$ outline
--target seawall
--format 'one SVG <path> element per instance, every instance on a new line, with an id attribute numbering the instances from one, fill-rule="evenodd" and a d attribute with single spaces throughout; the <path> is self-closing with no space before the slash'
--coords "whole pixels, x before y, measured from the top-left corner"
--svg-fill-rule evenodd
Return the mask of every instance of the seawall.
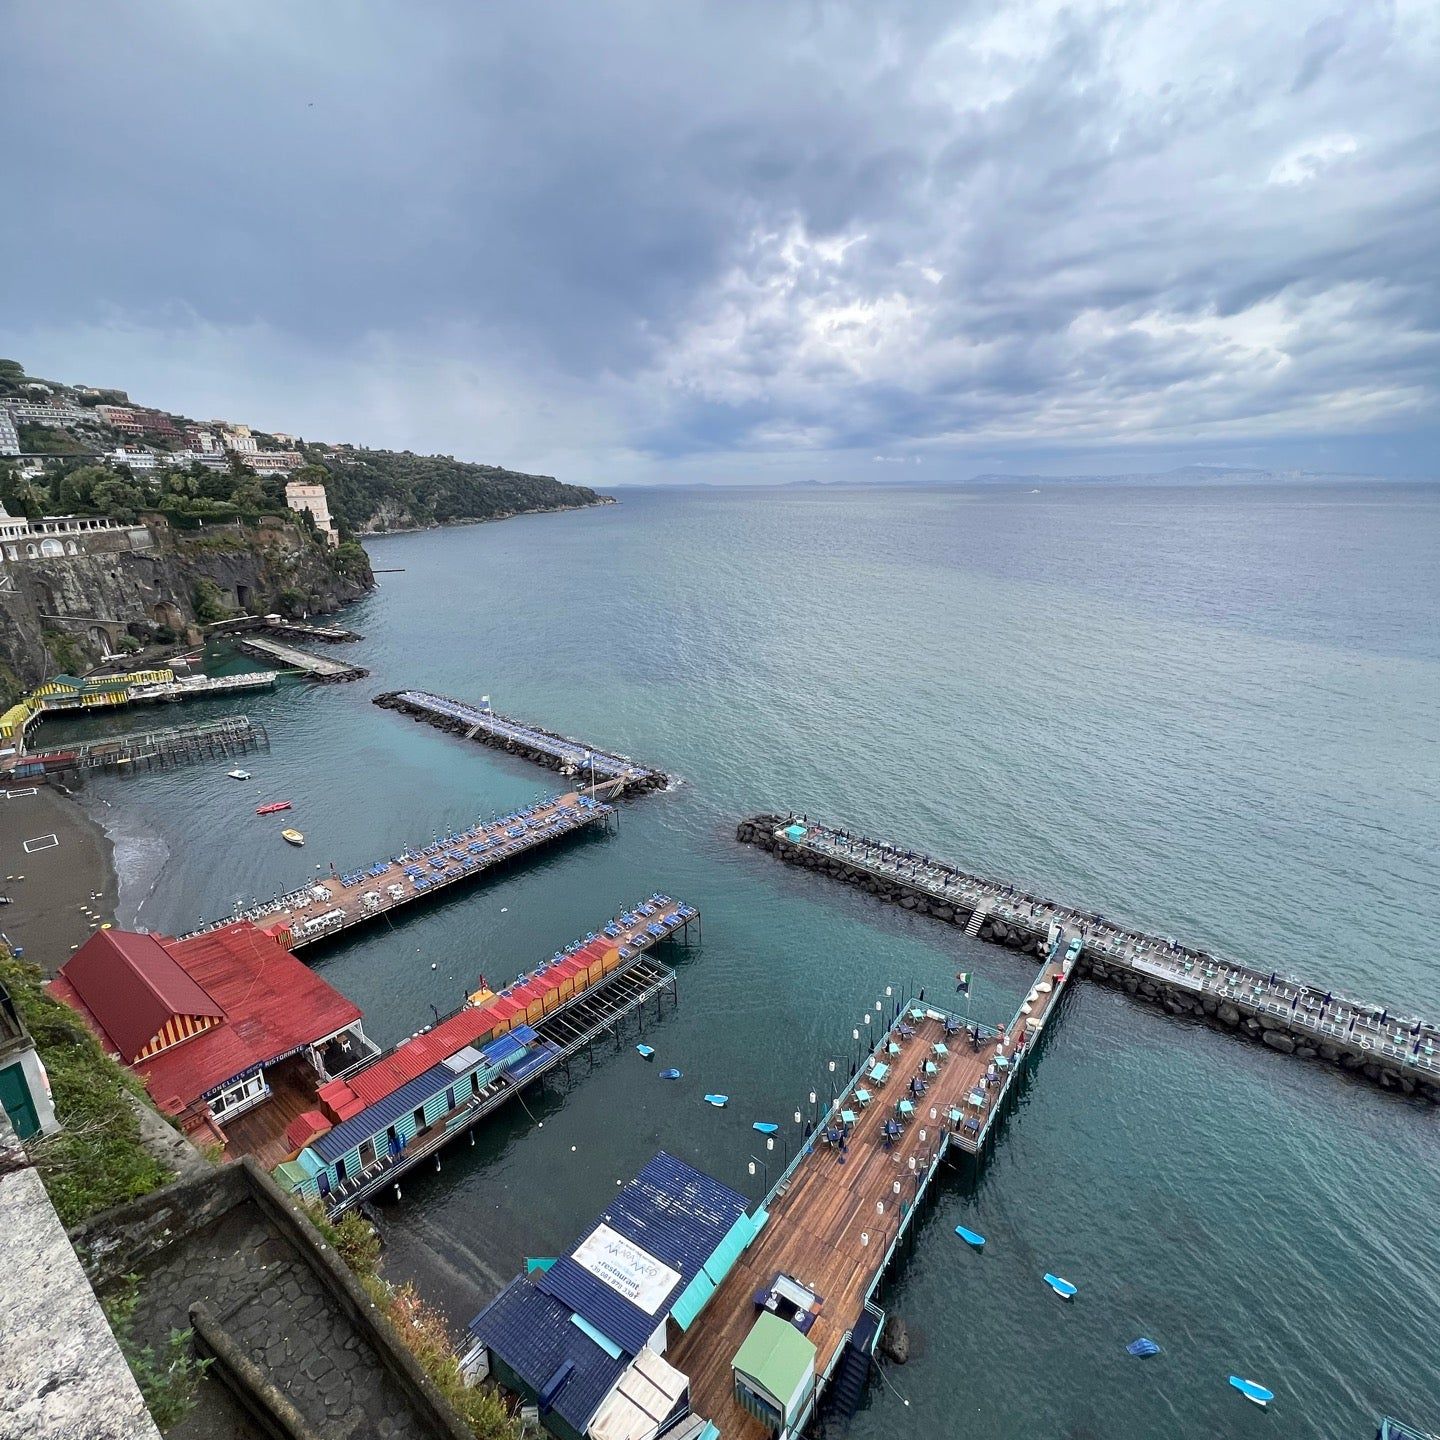
<path id="1" fill-rule="evenodd" d="M 1077 965 L 1077 975 L 1116 988 L 1153 1007 L 1298 1058 L 1328 1064 L 1386 1089 L 1440 1103 L 1440 1083 L 1431 1072 L 1420 1074 L 1400 1056 L 1384 1052 L 1366 1040 L 1320 1033 L 1304 1012 L 1278 1014 L 1259 997 L 1247 994 L 1243 986 L 1223 995 L 1202 992 L 1194 979 L 1176 979 L 1141 971 L 1123 959 L 1086 951 Z M 961 928 L 983 940 L 1031 955 L 1045 954 L 1051 917 L 1092 918 L 1056 902 L 1015 894 L 1004 916 L 982 914 L 981 924 L 974 928 L 975 902 L 967 899 L 941 900 L 920 884 L 878 875 L 863 865 L 796 844 L 779 834 L 795 817 L 762 812 L 739 822 L 736 840 L 770 852 L 786 864 L 812 870 L 854 886 L 882 900 Z M 1247 983 L 1258 984 L 1267 977 L 1195 952 L 1225 975 L 1240 975 Z M 1008 888 L 972 875 L 963 878 L 996 893 L 1010 893 Z M 1158 948 L 1167 943 L 1148 937 Z"/>

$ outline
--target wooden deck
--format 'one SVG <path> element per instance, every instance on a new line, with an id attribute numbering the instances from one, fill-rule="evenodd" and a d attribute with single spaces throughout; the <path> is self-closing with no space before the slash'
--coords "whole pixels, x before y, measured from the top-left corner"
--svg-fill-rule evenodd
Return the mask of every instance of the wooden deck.
<path id="1" fill-rule="evenodd" d="M 303 1112 L 318 1108 L 316 1073 L 303 1057 L 296 1055 L 267 1069 L 265 1074 L 273 1092 L 268 1099 L 222 1127 L 226 1138 L 224 1160 L 234 1160 L 245 1154 L 253 1155 L 268 1172 L 295 1152 L 285 1139 L 285 1129 Z"/>
<path id="2" fill-rule="evenodd" d="M 667 1353 L 667 1359 L 690 1378 L 692 1410 L 717 1424 L 724 1440 L 763 1440 L 767 1429 L 734 1402 L 731 1363 L 758 1315 L 752 1296 L 782 1271 L 822 1296 L 825 1303 L 808 1336 L 817 1347 L 817 1376 L 823 1373 L 859 1313 L 874 1277 L 902 1220 L 901 1202 L 911 1202 L 943 1139 L 948 1109 L 961 1106 L 982 1079 L 998 1045 L 992 1038 L 973 1053 L 964 1033 L 947 1040 L 941 1022 L 927 1018 L 907 1040 L 893 1030 L 887 1038 L 899 1042 L 901 1054 L 872 1056 L 863 1069 L 867 1072 L 877 1057 L 892 1068 L 883 1087 L 859 1079 L 874 1097 L 858 1114 L 842 1158 L 837 1148 L 817 1142 L 771 1207 L 769 1222 L 686 1335 Z M 883 1123 L 896 1115 L 896 1105 L 939 1041 L 952 1051 L 915 1105 L 915 1114 L 889 1151 L 884 1147 Z"/>

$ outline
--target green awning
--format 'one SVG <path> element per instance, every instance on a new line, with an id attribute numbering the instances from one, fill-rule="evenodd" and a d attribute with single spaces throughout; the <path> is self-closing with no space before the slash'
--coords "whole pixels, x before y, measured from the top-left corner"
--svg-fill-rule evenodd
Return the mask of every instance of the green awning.
<path id="1" fill-rule="evenodd" d="M 682 1330 L 686 1330 L 703 1309 L 715 1292 L 716 1283 L 702 1268 L 671 1308 L 671 1316 Z"/>
<path id="2" fill-rule="evenodd" d="M 813 1377 L 817 1352 L 814 1344 L 791 1324 L 776 1315 L 762 1312 L 732 1362 L 733 1371 L 741 1382 L 772 1402 L 788 1422 L 792 1417 L 792 1405 L 808 1392 L 807 1380 Z"/>

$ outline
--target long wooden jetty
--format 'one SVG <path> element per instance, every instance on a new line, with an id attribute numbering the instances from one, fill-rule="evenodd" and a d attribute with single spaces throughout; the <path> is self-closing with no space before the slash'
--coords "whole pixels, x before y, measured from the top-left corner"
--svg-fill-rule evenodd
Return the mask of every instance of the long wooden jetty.
<path id="1" fill-rule="evenodd" d="M 375 696 L 374 704 L 398 711 L 440 729 L 515 754 L 553 770 L 582 779 L 589 775 L 592 783 L 617 782 L 623 789 L 640 793 L 662 789 L 670 782 L 665 772 L 641 765 L 618 753 L 602 751 L 589 744 L 495 713 L 487 704 L 473 704 L 421 690 L 401 690 Z"/>
<path id="2" fill-rule="evenodd" d="M 256 634 L 242 633 L 232 638 L 236 648 L 249 655 L 299 671 L 319 683 L 340 683 L 364 678 L 370 672 L 363 667 L 334 660 L 305 651 L 276 639 L 267 638 Z"/>
<path id="3" fill-rule="evenodd" d="M 917 999 L 876 1001 L 881 1034 L 814 1124 L 799 1110 L 805 1140 L 753 1215 L 757 1235 L 716 1290 L 698 1321 L 665 1353 L 667 1361 L 689 1378 L 692 1413 L 717 1426 L 724 1440 L 760 1440 L 773 1431 L 738 1397 L 733 1363 L 760 1313 L 759 1302 L 784 1277 L 816 1298 L 805 1336 L 815 1350 L 813 1387 L 794 1398 L 793 1411 L 782 1416 L 784 1434 L 800 1435 L 827 1396 L 847 1415 L 857 1405 L 888 1317 L 879 1302 L 882 1282 L 910 1232 L 935 1176 L 946 1159 L 977 1155 L 985 1148 L 1056 1022 L 1074 961 L 1060 952 L 1061 935 L 1017 1014 L 1006 1025 L 983 1020 Z"/>
<path id="4" fill-rule="evenodd" d="M 573 792 L 550 798 L 519 811 L 484 821 L 421 846 L 407 847 L 394 856 L 341 873 L 316 878 L 289 892 L 202 925 L 188 934 L 198 934 L 242 918 L 286 933 L 289 947 L 295 951 L 391 914 L 406 906 L 469 883 L 522 856 L 594 827 L 609 828 L 615 814 L 611 806 Z"/>
<path id="5" fill-rule="evenodd" d="M 136 686 L 130 692 L 130 703 L 171 703 L 194 699 L 222 698 L 238 694 L 274 689 L 277 682 L 277 671 L 265 670 L 218 676 L 197 675 L 178 678 L 172 681 Z"/>
<path id="6" fill-rule="evenodd" d="M 699 910 L 658 891 L 557 953 L 497 992 L 482 984 L 465 1004 L 386 1051 L 348 1070 L 320 1090 L 321 1122 L 276 1170 L 277 1180 L 293 1192 L 322 1202 L 333 1217 L 390 1186 L 400 1199 L 399 1177 L 428 1157 L 440 1168 L 439 1151 L 531 1085 L 588 1051 L 603 1037 L 613 1036 L 618 1047 L 626 1021 L 637 1014 L 643 1031 L 645 1006 L 654 998 L 658 1020 L 666 993 L 678 1004 L 675 973 L 649 952 L 666 941 L 689 937 L 689 927 L 699 922 Z"/>
<path id="7" fill-rule="evenodd" d="M 819 871 L 910 910 L 963 928 L 970 935 L 1014 948 L 1043 951 L 1055 924 L 1082 940 L 1085 975 L 1166 1009 L 1300 1058 L 1327 1062 L 1383 1087 L 1440 1102 L 1440 1029 L 1424 1018 L 1320 988 L 1292 975 L 1261 971 L 1124 925 L 1100 914 L 1034 895 L 1021 887 L 972 874 L 951 863 L 905 847 L 790 814 L 764 813 L 740 822 L 736 838 L 769 851 L 784 862 Z"/>
<path id="8" fill-rule="evenodd" d="M 29 751 L 20 758 L 12 773 L 18 776 L 111 769 L 123 775 L 230 758 L 269 749 L 269 737 L 264 725 L 243 716 L 231 716 L 211 721 L 102 737 L 62 747 Z"/>

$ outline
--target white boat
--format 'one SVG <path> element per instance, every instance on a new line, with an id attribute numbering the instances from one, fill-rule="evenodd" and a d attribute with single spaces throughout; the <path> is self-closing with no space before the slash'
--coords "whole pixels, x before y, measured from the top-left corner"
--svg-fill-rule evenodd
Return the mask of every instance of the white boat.
<path id="1" fill-rule="evenodd" d="M 227 772 L 229 778 L 239 781 L 245 781 L 251 778 L 250 772 L 238 768 Z"/>

